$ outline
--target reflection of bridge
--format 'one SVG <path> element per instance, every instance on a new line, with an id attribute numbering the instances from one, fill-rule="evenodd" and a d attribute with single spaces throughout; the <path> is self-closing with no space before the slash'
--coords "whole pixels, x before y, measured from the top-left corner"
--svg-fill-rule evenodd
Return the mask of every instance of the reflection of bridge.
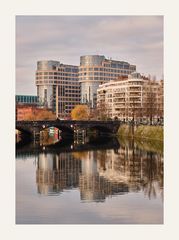
<path id="1" fill-rule="evenodd" d="M 83 144 L 74 145 L 73 141 L 67 141 L 57 142 L 56 144 L 47 146 L 40 146 L 40 144 L 35 144 L 35 146 L 32 142 L 28 143 L 23 142 L 23 141 L 16 144 L 16 158 L 24 156 L 33 156 L 34 154 L 45 153 L 52 153 L 59 154 L 63 152 L 72 152 L 98 150 L 114 149 L 118 149 L 120 147 L 119 142 L 117 138 L 105 137 L 107 138 L 94 138 L 96 139 L 87 143 Z"/>
<path id="2" fill-rule="evenodd" d="M 109 134 L 113 133 L 113 134 L 117 133 L 118 130 L 120 125 L 120 121 L 84 121 L 64 120 L 52 120 L 50 121 L 16 121 L 16 129 L 29 134 L 33 137 L 39 136 L 40 132 L 41 131 L 47 128 L 51 127 L 55 127 L 63 131 L 62 132 L 62 133 L 73 136 L 74 133 L 78 130 L 84 130 L 86 131 L 91 130 L 95 130 L 100 134 L 105 134 L 103 133 Z"/>

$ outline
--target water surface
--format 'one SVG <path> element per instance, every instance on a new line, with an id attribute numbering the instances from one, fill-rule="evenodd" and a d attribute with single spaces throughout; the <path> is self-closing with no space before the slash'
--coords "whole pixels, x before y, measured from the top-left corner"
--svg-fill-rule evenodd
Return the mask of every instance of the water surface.
<path id="1" fill-rule="evenodd" d="M 33 143 L 26 145 L 17 146 L 16 155 L 16 223 L 19 224 L 159 224 L 163 223 L 163 156 L 161 151 L 154 151 L 143 147 L 133 141 L 122 141 L 111 139 L 99 139 L 85 144 L 67 143 L 62 142 L 49 146 L 42 146 Z"/>

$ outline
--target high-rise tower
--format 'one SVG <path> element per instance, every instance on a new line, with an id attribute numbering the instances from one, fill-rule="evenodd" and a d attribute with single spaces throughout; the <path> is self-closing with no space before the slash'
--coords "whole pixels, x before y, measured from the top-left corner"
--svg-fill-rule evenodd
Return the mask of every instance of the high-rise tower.
<path id="1" fill-rule="evenodd" d="M 63 64 L 57 61 L 48 60 L 50 61 L 37 61 L 36 81 L 37 91 L 37 96 L 39 97 L 39 101 L 42 105 L 52 109 L 56 114 L 57 116 L 64 117 L 69 115 L 74 106 L 80 103 L 80 84 L 78 80 L 78 66 L 69 65 Z"/>
<path id="2" fill-rule="evenodd" d="M 122 61 L 118 61 L 110 59 L 106 59 L 105 56 L 99 55 L 87 55 L 85 56 L 81 56 L 80 58 L 79 77 L 79 81 L 81 84 L 81 101 L 82 103 L 86 103 L 92 108 L 96 107 L 97 94 L 97 90 L 100 84 L 102 84 L 116 79 L 120 76 L 127 76 L 133 72 L 137 70 L 135 65 L 131 65 L 127 62 Z"/>

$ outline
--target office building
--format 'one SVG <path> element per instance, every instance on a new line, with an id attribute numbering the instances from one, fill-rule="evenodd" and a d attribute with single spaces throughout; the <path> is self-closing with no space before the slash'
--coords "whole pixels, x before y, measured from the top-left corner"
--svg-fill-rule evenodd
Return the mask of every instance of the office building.
<path id="1" fill-rule="evenodd" d="M 74 107 L 76 105 L 80 103 L 80 84 L 78 80 L 78 66 L 68 65 L 63 64 L 58 61 L 53 61 L 38 61 L 37 64 L 36 78 L 37 94 L 40 104 L 52 109 L 58 117 L 65 117 L 70 115 L 71 111 Z"/>
<path id="2" fill-rule="evenodd" d="M 38 105 L 39 103 L 38 96 L 26 95 L 16 95 L 16 104 L 29 104 Z"/>
<path id="3" fill-rule="evenodd" d="M 102 84 L 116 79 L 120 76 L 127 76 L 133 72 L 136 71 L 136 66 L 123 61 L 118 61 L 110 59 L 106 59 L 105 56 L 97 55 L 87 55 L 85 56 L 81 56 L 80 58 L 79 77 L 79 81 L 81 84 L 81 102 L 87 104 L 91 107 L 94 108 L 96 107 L 97 95 L 97 90 L 100 84 Z"/>

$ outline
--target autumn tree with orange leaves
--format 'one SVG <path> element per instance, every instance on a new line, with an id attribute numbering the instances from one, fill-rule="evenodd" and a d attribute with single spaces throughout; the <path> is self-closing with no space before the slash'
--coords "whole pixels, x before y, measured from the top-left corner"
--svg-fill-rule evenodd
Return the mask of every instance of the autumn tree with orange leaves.
<path id="1" fill-rule="evenodd" d="M 28 113 L 24 115 L 24 120 L 34 121 L 43 120 L 55 120 L 56 116 L 55 115 L 52 111 L 45 109 L 33 109 L 31 113 Z"/>
<path id="2" fill-rule="evenodd" d="M 71 116 L 72 120 L 88 120 L 89 118 L 90 111 L 87 105 L 76 105 L 73 110 L 72 109 Z"/>

